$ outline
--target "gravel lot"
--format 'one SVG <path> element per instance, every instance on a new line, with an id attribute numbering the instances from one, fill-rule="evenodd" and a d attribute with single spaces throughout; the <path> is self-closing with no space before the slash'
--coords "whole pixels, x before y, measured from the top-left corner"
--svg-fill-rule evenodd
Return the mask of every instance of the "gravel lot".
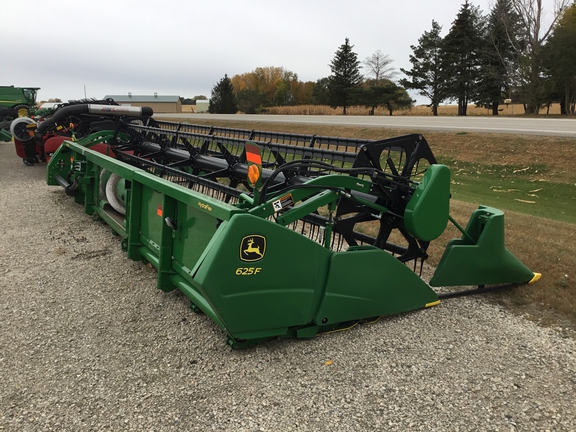
<path id="1" fill-rule="evenodd" d="M 178 292 L 164 293 L 155 289 L 155 270 L 127 259 L 121 251 L 119 241 L 107 226 L 95 222 L 59 188 L 45 186 L 45 166 L 26 167 L 15 154 L 13 144 L 0 142 L 0 431 L 70 431 L 107 430 L 348 431 L 371 430 L 404 431 L 576 431 L 576 348 L 574 339 L 557 329 L 542 328 L 480 298 L 446 300 L 438 307 L 384 319 L 349 331 L 318 337 L 310 341 L 292 340 L 273 342 L 247 351 L 233 351 L 225 344 L 225 336 L 207 317 L 190 312 L 186 298 Z"/>

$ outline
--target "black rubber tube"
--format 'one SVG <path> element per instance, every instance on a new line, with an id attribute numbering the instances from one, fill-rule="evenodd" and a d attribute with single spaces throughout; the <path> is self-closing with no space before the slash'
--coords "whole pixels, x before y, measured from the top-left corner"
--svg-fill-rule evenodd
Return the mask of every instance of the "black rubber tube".
<path id="1" fill-rule="evenodd" d="M 53 116 L 39 124 L 36 130 L 35 135 L 36 140 L 41 142 L 44 135 L 51 127 L 70 116 L 86 114 L 100 114 L 103 116 L 113 116 L 117 117 L 126 116 L 153 116 L 153 109 L 149 107 L 129 107 L 125 108 L 117 106 L 88 104 L 80 104 L 78 105 L 73 105 L 61 108 L 56 111 Z M 129 109 L 130 113 L 127 112 Z"/>
<path id="2" fill-rule="evenodd" d="M 35 138 L 40 141 L 41 141 L 46 131 L 59 122 L 70 116 L 84 114 L 88 113 L 88 104 L 81 104 L 79 105 L 73 105 L 61 108 L 56 111 L 53 116 L 40 123 L 36 130 L 35 134 Z"/>

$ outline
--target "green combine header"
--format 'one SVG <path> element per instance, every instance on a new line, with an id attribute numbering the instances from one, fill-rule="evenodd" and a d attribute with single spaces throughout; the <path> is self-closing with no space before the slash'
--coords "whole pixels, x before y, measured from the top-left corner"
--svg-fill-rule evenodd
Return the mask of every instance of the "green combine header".
<path id="1" fill-rule="evenodd" d="M 99 123 L 105 127 L 79 139 L 66 141 L 49 157 L 47 184 L 60 186 L 93 217 L 105 221 L 120 237 L 128 258 L 148 262 L 158 270 L 157 287 L 165 291 L 178 289 L 186 295 L 193 310 L 207 315 L 227 334 L 229 346 L 240 349 L 278 338 L 309 338 L 383 316 L 437 305 L 442 297 L 481 292 L 535 282 L 541 276 L 527 268 L 504 246 L 504 214 L 484 205 L 475 210 L 464 228 L 450 217 L 450 170 L 437 162 L 422 135 L 409 135 L 383 140 L 370 140 L 245 130 L 153 121 L 152 117 L 134 117 L 118 108 L 118 118 Z M 438 238 L 452 221 L 462 232 L 461 238 L 450 241 L 429 284 L 420 275 L 430 242 Z M 38 138 L 69 120 L 63 116 L 39 126 Z M 440 296 L 430 286 L 459 286 L 456 291 Z M 100 108 L 87 106 L 78 116 L 88 115 Z"/>
<path id="2" fill-rule="evenodd" d="M 23 88 L 11 86 L 0 86 L 0 141 L 12 141 L 12 135 L 10 131 L 12 121 L 20 117 L 24 118 L 30 116 L 35 110 L 37 91 L 41 88 L 33 87 Z"/>
<path id="3" fill-rule="evenodd" d="M 36 104 L 37 91 L 41 88 L 35 87 L 29 87 L 25 88 L 10 86 L 0 86 L 0 121 L 10 118 L 22 117 L 29 116 L 32 109 Z"/>

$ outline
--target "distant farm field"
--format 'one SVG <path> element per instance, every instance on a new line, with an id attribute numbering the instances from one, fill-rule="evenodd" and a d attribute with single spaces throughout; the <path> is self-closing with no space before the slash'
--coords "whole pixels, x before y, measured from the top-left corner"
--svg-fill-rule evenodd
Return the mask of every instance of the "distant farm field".
<path id="1" fill-rule="evenodd" d="M 342 115 L 342 108 L 332 108 L 328 106 L 316 105 L 301 105 L 299 106 L 269 107 L 264 111 L 268 114 L 291 115 Z M 393 111 L 393 115 L 398 116 L 432 116 L 431 108 L 423 105 L 418 105 L 409 110 L 399 110 Z M 521 104 L 501 105 L 499 108 L 499 115 L 524 115 L 524 109 Z M 441 116 L 457 116 L 457 105 L 440 105 L 437 113 Z M 491 115 L 491 110 L 470 105 L 468 107 L 467 114 L 473 116 L 484 116 Z M 347 109 L 348 115 L 368 115 L 368 108 L 361 106 L 354 106 Z M 548 109 L 545 108 L 540 111 L 540 114 L 560 115 L 560 104 L 554 104 Z M 375 109 L 375 115 L 387 116 L 390 113 L 385 108 L 380 107 Z"/>
<path id="2" fill-rule="evenodd" d="M 299 105 L 297 106 L 271 107 L 265 108 L 265 113 L 269 114 L 288 115 L 342 115 L 342 108 L 335 109 L 328 106 L 320 105 Z M 393 115 L 398 116 L 432 116 L 431 108 L 423 105 L 418 105 L 409 110 L 401 110 L 393 111 Z M 524 107 L 520 104 L 501 105 L 499 108 L 499 115 L 524 115 Z M 441 105 L 438 110 L 440 116 L 457 116 L 457 105 Z M 491 111 L 484 108 L 478 108 L 471 104 L 468 108 L 468 115 L 477 116 L 484 116 L 491 115 Z M 368 115 L 368 108 L 360 106 L 348 107 L 348 115 Z M 553 104 L 550 109 L 544 108 L 539 112 L 543 115 L 560 115 L 560 104 Z M 182 112 L 187 113 L 196 113 L 194 105 L 182 105 Z M 388 111 L 380 107 L 375 109 L 375 115 L 385 116 L 390 115 Z"/>
<path id="3" fill-rule="evenodd" d="M 506 246 L 534 271 L 543 273 L 540 283 L 490 297 L 521 313 L 525 313 L 542 322 L 565 325 L 576 329 L 576 171 L 573 166 L 576 156 L 576 139 L 559 137 L 508 135 L 450 132 L 428 132 L 424 134 L 438 160 L 452 168 L 452 194 L 451 213 L 458 222 L 465 225 L 471 212 L 480 204 L 490 205 L 506 211 Z M 375 139 L 379 139 L 406 134 L 405 130 L 363 127 L 344 127 L 247 122 L 217 121 L 204 117 L 192 122 L 237 128 Z M 429 264 L 436 265 L 448 240 L 461 234 L 450 225 L 443 237 L 431 243 Z M 190 122 L 190 119 L 168 119 L 174 121 Z"/>

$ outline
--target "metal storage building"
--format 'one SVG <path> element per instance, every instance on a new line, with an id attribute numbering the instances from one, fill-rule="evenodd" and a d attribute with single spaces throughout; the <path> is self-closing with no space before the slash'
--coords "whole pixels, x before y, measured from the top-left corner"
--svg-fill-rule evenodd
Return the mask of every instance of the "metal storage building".
<path id="1" fill-rule="evenodd" d="M 199 113 L 204 113 L 208 112 L 209 108 L 209 100 L 196 100 L 196 112 Z"/>

